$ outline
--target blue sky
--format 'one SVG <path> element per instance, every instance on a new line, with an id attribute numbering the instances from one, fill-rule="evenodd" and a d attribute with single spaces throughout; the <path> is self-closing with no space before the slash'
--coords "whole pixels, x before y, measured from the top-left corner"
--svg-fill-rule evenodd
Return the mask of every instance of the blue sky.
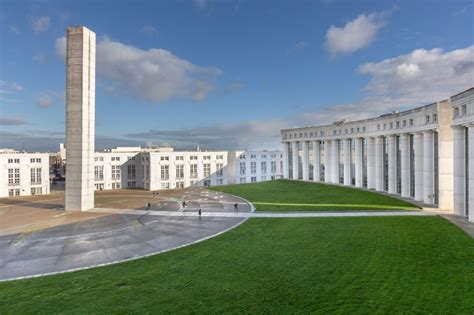
<path id="1" fill-rule="evenodd" d="M 98 149 L 111 146 L 170 143 L 181 148 L 197 145 L 215 149 L 277 148 L 279 129 L 331 122 L 340 118 L 357 119 L 440 100 L 474 85 L 474 5 L 472 1 L 343 1 L 339 0 L 307 1 L 113 1 L 50 1 L 2 1 L 0 7 L 0 146 L 31 150 L 55 150 L 64 139 L 65 93 L 64 37 L 68 25 L 85 25 L 97 33 L 96 145 Z"/>

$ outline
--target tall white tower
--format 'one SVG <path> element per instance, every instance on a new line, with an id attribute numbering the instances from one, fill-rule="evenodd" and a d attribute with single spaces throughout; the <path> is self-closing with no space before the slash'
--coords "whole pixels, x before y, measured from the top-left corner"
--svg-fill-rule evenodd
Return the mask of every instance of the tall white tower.
<path id="1" fill-rule="evenodd" d="M 96 34 L 84 26 L 68 27 L 67 32 L 67 52 L 66 65 L 67 69 L 66 96 L 66 141 L 67 153 L 65 211 L 81 211 L 94 208 L 94 162 L 95 140 L 95 76 L 96 54 Z"/>

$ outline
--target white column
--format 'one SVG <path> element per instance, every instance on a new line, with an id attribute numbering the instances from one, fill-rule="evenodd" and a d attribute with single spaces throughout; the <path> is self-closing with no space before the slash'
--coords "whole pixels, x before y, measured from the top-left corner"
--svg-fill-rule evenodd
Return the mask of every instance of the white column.
<path id="1" fill-rule="evenodd" d="M 299 142 L 297 141 L 293 141 L 292 144 L 292 166 L 293 164 L 292 171 L 292 179 L 298 179 L 298 175 L 299 171 L 298 169 L 299 163 Z"/>
<path id="2" fill-rule="evenodd" d="M 316 181 L 320 181 L 320 141 L 313 141 L 313 180 Z"/>
<path id="3" fill-rule="evenodd" d="M 434 160 L 433 162 L 434 154 L 434 138 L 433 131 L 424 131 L 423 134 L 423 199 L 425 203 L 430 204 L 434 204 Z"/>
<path id="4" fill-rule="evenodd" d="M 284 173 L 283 175 L 285 179 L 288 179 L 289 177 L 289 143 L 285 142 L 283 142 L 283 169 Z"/>
<path id="5" fill-rule="evenodd" d="M 324 172 L 325 182 L 330 183 L 328 182 L 332 182 L 332 177 L 331 165 L 332 157 L 331 159 L 332 147 L 332 141 L 330 140 L 326 140 L 324 146 L 324 164 L 325 168 Z"/>
<path id="6" fill-rule="evenodd" d="M 396 194 L 397 192 L 397 155 L 396 140 L 396 136 L 394 135 L 389 135 L 388 137 L 387 135 L 388 141 L 388 146 L 387 150 L 388 156 L 388 192 L 391 194 Z"/>
<path id="7" fill-rule="evenodd" d="M 424 190 L 423 189 L 423 137 L 422 133 L 414 133 L 414 147 L 415 161 L 414 165 L 415 181 L 415 200 L 424 201 L 423 194 Z"/>
<path id="8" fill-rule="evenodd" d="M 331 170 L 332 168 L 332 174 L 331 179 L 332 177 L 332 183 L 339 183 L 339 140 L 333 140 L 332 143 L 332 150 L 331 154 L 332 164 Z"/>
<path id="9" fill-rule="evenodd" d="M 465 215 L 465 152 L 465 131 L 464 127 L 460 126 L 454 126 L 453 129 L 453 139 L 454 179 L 454 212 L 456 215 L 463 216 Z"/>
<path id="10" fill-rule="evenodd" d="M 468 126 L 468 160 L 469 158 L 468 164 L 469 172 L 468 170 L 469 182 L 469 208 L 468 219 L 470 222 L 474 222 L 474 126 Z"/>
<path id="11" fill-rule="evenodd" d="M 376 185 L 375 184 L 375 142 L 374 138 L 366 138 L 367 144 L 367 188 L 370 189 L 375 189 Z"/>
<path id="12" fill-rule="evenodd" d="M 358 187 L 362 187 L 363 185 L 363 169 L 362 140 L 361 138 L 357 138 L 352 141 L 355 141 L 355 186 Z"/>
<path id="13" fill-rule="evenodd" d="M 302 172 L 303 180 L 309 180 L 309 150 L 308 152 L 309 146 L 308 148 L 309 144 L 308 141 L 303 141 L 302 144 L 302 155 L 303 153 L 302 160 L 302 165 L 303 169 Z"/>
<path id="14" fill-rule="evenodd" d="M 383 139 L 385 139 L 381 136 L 375 138 L 375 189 L 378 191 L 383 191 Z"/>
<path id="15" fill-rule="evenodd" d="M 409 134 L 400 134 L 400 148 L 401 152 L 400 156 L 401 160 L 401 197 L 410 197 L 410 141 Z"/>
<path id="16" fill-rule="evenodd" d="M 343 142 L 343 150 L 344 158 L 343 156 L 344 168 L 344 185 L 351 185 L 351 139 L 344 139 Z"/>

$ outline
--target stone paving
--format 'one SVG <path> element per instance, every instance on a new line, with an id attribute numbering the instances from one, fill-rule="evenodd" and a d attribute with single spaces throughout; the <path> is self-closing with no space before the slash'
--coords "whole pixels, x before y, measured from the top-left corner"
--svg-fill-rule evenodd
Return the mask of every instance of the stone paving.
<path id="1" fill-rule="evenodd" d="M 219 234 L 245 221 L 244 217 L 233 217 L 203 215 L 210 212 L 222 214 L 226 211 L 232 211 L 235 203 L 239 203 L 239 211 L 248 212 L 252 210 L 251 206 L 241 198 L 202 189 L 189 189 L 176 191 L 153 198 L 150 192 L 143 193 L 137 192 L 108 194 L 99 199 L 101 204 L 114 205 L 113 211 L 97 209 L 89 212 L 70 212 L 58 211 L 58 203 L 44 197 L 36 208 L 34 200 L 0 200 L 0 205 L 4 206 L 0 219 L 10 222 L 8 229 L 3 229 L 0 235 L 0 281 L 10 279 L 43 275 L 94 267 L 146 256 L 191 244 Z M 116 209 L 114 201 L 121 201 L 120 206 L 132 205 L 138 208 L 144 208 L 144 200 L 153 204 L 150 211 L 132 209 L 124 210 Z M 197 211 L 200 207 L 203 213 L 202 218 L 197 217 Z M 186 201 L 188 205 L 185 210 L 181 208 L 182 201 Z M 31 227 L 39 218 L 42 224 Z M 185 216 L 194 212 L 196 216 Z M 34 213 L 33 218 L 28 217 Z M 105 200 L 110 197 L 110 201 Z"/>

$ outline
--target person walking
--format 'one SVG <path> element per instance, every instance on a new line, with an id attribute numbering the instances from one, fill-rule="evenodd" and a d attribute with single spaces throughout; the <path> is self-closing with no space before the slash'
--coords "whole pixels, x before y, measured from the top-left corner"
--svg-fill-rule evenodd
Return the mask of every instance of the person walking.
<path id="1" fill-rule="evenodd" d="M 239 211 L 238 207 L 238 203 L 235 203 L 234 206 L 234 212 L 238 212 Z"/>
<path id="2" fill-rule="evenodd" d="M 182 205 L 182 209 L 185 210 L 187 205 L 185 201 L 183 201 Z"/>
<path id="3" fill-rule="evenodd" d="M 199 217 L 200 220 L 201 218 L 201 209 L 200 207 L 198 211 Z"/>

